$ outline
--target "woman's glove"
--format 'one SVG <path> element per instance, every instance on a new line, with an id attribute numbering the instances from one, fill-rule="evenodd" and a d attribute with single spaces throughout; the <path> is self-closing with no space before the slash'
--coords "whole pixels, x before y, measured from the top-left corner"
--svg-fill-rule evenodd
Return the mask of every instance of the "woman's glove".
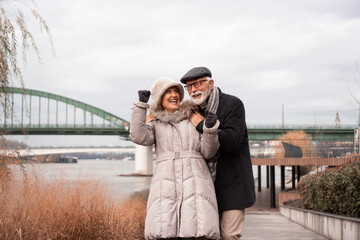
<path id="1" fill-rule="evenodd" d="M 213 113 L 206 110 L 205 114 L 206 116 L 205 120 L 205 124 L 206 128 L 211 128 L 216 124 L 217 118 L 216 114 Z"/>
<path id="2" fill-rule="evenodd" d="M 139 100 L 140 102 L 147 103 L 149 99 L 150 95 L 150 91 L 148 90 L 139 90 L 138 92 Z"/>

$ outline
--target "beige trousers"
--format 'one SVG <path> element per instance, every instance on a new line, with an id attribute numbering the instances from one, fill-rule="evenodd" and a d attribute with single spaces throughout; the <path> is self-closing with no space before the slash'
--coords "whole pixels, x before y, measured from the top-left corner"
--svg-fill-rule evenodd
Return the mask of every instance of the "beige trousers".
<path id="1" fill-rule="evenodd" d="M 240 239 L 241 235 L 241 232 L 244 224 L 245 216 L 245 209 L 241 209 L 239 210 L 230 210 L 222 211 L 220 215 L 221 220 L 220 221 L 221 239 L 224 240 L 236 240 Z"/>

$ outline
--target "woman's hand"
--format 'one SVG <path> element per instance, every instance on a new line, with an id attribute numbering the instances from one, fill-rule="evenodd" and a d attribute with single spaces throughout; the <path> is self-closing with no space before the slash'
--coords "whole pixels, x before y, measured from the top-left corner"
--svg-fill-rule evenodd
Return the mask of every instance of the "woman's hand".
<path id="1" fill-rule="evenodd" d="M 139 101 L 142 102 L 147 103 L 150 97 L 150 91 L 148 90 L 140 90 L 138 91 Z"/>
<path id="2" fill-rule="evenodd" d="M 192 115 L 190 117 L 190 119 L 189 119 L 192 124 L 196 127 L 200 122 L 204 120 L 204 117 L 197 111 L 193 111 Z"/>
<path id="3" fill-rule="evenodd" d="M 152 115 L 154 114 L 150 113 L 146 116 L 146 123 L 148 123 L 156 120 L 156 118 Z"/>

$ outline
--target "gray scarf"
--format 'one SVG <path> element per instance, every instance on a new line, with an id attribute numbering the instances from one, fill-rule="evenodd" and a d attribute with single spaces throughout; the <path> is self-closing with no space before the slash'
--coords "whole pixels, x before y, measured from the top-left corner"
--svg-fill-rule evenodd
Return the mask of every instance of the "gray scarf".
<path id="1" fill-rule="evenodd" d="M 205 109 L 212 113 L 216 114 L 218 108 L 219 102 L 219 89 L 215 86 L 214 86 L 211 92 L 206 106 L 205 105 Z M 207 159 L 207 164 L 213 181 L 215 182 L 216 174 L 216 169 L 217 161 L 219 157 L 219 150 L 214 157 L 210 159 Z"/>
<path id="2" fill-rule="evenodd" d="M 210 112 L 214 114 L 216 114 L 219 102 L 219 89 L 215 86 L 214 86 L 212 91 L 211 91 L 207 105 L 206 104 L 206 109 Z"/>

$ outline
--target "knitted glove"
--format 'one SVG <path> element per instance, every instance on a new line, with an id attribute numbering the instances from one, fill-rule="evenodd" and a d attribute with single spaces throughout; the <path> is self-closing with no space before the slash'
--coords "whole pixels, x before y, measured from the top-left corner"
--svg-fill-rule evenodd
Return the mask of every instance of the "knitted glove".
<path id="1" fill-rule="evenodd" d="M 216 124 L 217 118 L 216 114 L 213 113 L 206 110 L 205 113 L 206 117 L 205 120 L 205 124 L 206 128 L 211 128 Z"/>
<path id="2" fill-rule="evenodd" d="M 150 95 L 150 91 L 148 90 L 139 90 L 138 92 L 139 100 L 140 102 L 147 103 L 149 99 Z"/>

